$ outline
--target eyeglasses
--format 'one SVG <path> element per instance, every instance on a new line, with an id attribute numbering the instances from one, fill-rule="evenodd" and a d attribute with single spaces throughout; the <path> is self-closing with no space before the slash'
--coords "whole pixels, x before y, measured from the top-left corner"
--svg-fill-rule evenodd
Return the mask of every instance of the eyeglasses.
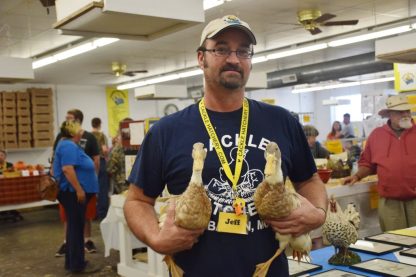
<path id="1" fill-rule="evenodd" d="M 222 48 L 222 47 L 211 49 L 207 49 L 202 47 L 197 50 L 199 51 L 206 52 L 210 52 L 219 57 L 227 57 L 231 55 L 234 52 L 238 58 L 245 59 L 249 59 L 253 56 L 254 52 L 252 50 L 246 49 L 240 49 L 233 51 L 227 48 Z"/>

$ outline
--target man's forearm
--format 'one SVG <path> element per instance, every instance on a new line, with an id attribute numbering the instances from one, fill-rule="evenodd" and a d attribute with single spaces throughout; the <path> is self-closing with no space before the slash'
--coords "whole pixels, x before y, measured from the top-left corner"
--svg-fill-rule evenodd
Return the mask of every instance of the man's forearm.
<path id="1" fill-rule="evenodd" d="M 124 207 L 124 214 L 128 225 L 130 229 L 136 237 L 147 245 L 153 248 L 153 242 L 152 237 L 159 233 L 159 228 L 157 216 L 153 205 L 149 203 L 136 199 L 128 195 Z"/>
<path id="2" fill-rule="evenodd" d="M 322 208 L 326 210 L 328 205 L 328 199 L 325 185 L 324 185 L 317 174 L 314 174 L 310 179 L 302 183 L 300 183 L 296 185 L 297 191 L 298 193 L 308 199 L 309 203 L 310 202 L 316 207 Z"/>

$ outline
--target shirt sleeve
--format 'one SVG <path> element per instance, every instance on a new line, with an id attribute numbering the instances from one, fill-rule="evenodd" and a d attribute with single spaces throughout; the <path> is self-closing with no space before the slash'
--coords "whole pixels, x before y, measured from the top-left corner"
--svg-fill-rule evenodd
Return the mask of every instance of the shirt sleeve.
<path id="1" fill-rule="evenodd" d="M 145 195 L 155 198 L 161 194 L 165 186 L 163 170 L 163 163 L 159 140 L 158 139 L 158 133 L 154 125 L 149 131 L 145 137 L 138 153 L 128 180 L 131 183 L 143 189 Z"/>

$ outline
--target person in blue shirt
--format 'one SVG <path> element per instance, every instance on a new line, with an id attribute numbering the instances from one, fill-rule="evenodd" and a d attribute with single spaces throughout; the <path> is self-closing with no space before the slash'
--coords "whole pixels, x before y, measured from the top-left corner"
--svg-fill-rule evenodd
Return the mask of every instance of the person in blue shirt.
<path id="1" fill-rule="evenodd" d="M 90 200 L 98 191 L 98 181 L 93 161 L 83 150 L 78 144 L 82 136 L 82 132 L 81 125 L 76 121 L 64 121 L 60 129 L 62 138 L 58 143 L 55 152 L 53 164 L 53 174 L 59 183 L 60 189 L 57 197 L 59 201 L 64 207 L 67 220 L 65 269 L 73 273 L 91 273 L 99 270 L 98 266 L 94 266 L 85 261 L 84 244 L 84 235 L 85 213 L 87 205 Z"/>
<path id="2" fill-rule="evenodd" d="M 198 103 L 163 118 L 151 127 L 141 146 L 129 178 L 130 185 L 124 208 L 125 217 L 129 227 L 138 238 L 158 253 L 172 255 L 176 264 L 185 272 L 185 276 L 210 277 L 236 276 L 241 277 L 252 276 L 257 264 L 265 262 L 275 253 L 279 243 L 275 238 L 274 231 L 297 236 L 311 231 L 324 223 L 327 198 L 325 187 L 317 175 L 315 165 L 300 123 L 286 109 L 244 98 L 245 88 L 252 66 L 253 46 L 257 42 L 248 24 L 233 16 L 226 16 L 210 22 L 202 32 L 201 42 L 197 52 L 198 63 L 204 74 L 204 96 Z M 195 142 L 202 142 L 207 149 L 207 154 L 202 175 L 204 186 L 212 205 L 212 213 L 207 230 L 189 230 L 174 225 L 174 203 L 169 205 L 165 224 L 160 229 L 154 208 L 155 200 L 166 186 L 171 194 L 182 194 L 189 184 L 192 171 L 192 147 Z M 290 178 L 300 195 L 302 205 L 285 218 L 268 220 L 267 224 L 260 219 L 255 207 L 253 197 L 256 188 L 264 179 L 265 160 L 264 155 L 266 145 L 273 140 L 282 151 L 282 170 L 285 176 Z M 248 220 L 241 233 L 222 232 L 218 219 L 220 214 L 234 213 L 233 205 L 238 197 L 245 202 L 243 216 Z M 286 256 L 282 253 L 271 265 L 268 276 L 289 276 Z M 220 160 L 216 152 L 222 149 L 227 159 Z M 229 173 L 235 176 L 236 163 L 242 172 L 232 179 Z M 238 143 L 240 137 L 246 137 L 245 144 Z M 220 143 L 215 144 L 214 132 Z"/>

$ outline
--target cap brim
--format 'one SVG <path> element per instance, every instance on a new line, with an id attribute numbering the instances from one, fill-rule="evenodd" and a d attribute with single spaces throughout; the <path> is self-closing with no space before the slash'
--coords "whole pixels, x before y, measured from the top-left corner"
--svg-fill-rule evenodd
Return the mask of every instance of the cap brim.
<path id="1" fill-rule="evenodd" d="M 226 30 L 234 28 L 235 29 L 239 29 L 243 31 L 247 34 L 250 39 L 252 44 L 255 45 L 257 44 L 256 39 L 254 35 L 251 30 L 246 27 L 242 25 L 229 25 L 217 31 L 212 33 L 208 36 L 205 38 L 213 38 L 217 35 Z"/>

